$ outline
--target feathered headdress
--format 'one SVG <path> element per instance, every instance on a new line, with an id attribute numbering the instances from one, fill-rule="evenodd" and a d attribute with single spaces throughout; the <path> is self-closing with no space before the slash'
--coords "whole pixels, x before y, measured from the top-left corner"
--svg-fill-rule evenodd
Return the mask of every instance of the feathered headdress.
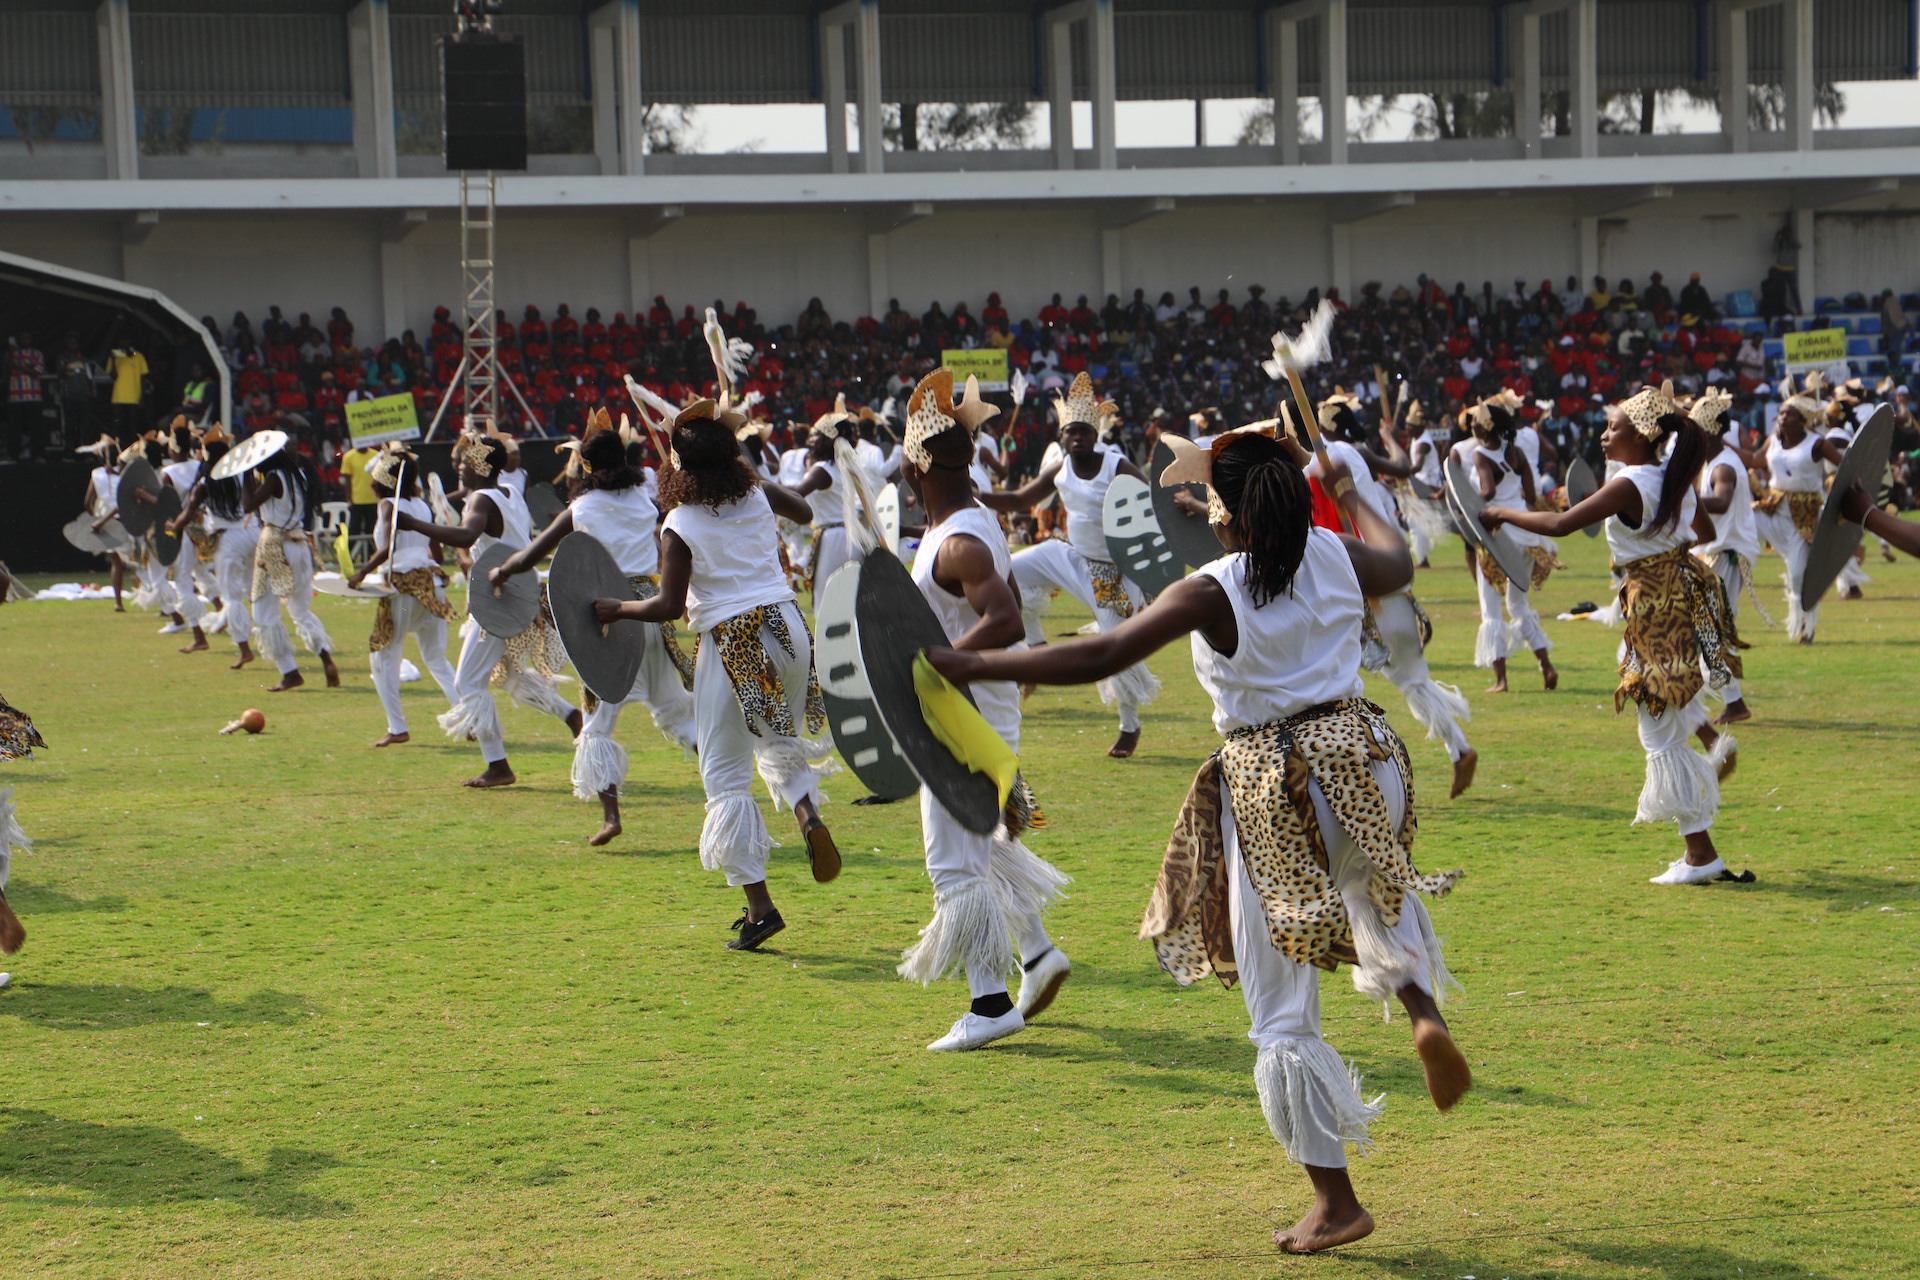
<path id="1" fill-rule="evenodd" d="M 1335 311 L 1330 301 L 1323 299 L 1298 336 L 1290 337 L 1282 331 L 1274 333 L 1271 338 L 1273 357 L 1262 363 L 1263 370 L 1276 381 L 1286 377 L 1289 370 L 1302 371 L 1329 358 L 1331 354 L 1331 332 Z"/>
<path id="2" fill-rule="evenodd" d="M 1470 428 L 1477 433 L 1484 430 L 1491 431 L 1493 424 L 1492 409 L 1498 407 L 1511 415 L 1517 413 L 1523 403 L 1522 398 L 1509 387 L 1500 392 L 1486 398 L 1470 408 L 1467 415 Z"/>
<path id="3" fill-rule="evenodd" d="M 486 431 L 486 437 L 502 444 L 510 455 L 517 455 L 520 451 L 519 441 L 512 435 L 500 429 L 496 423 L 489 421 Z"/>
<path id="4" fill-rule="evenodd" d="M 494 470 L 490 454 L 490 439 L 485 435 L 471 430 L 460 433 L 454 440 L 452 447 L 452 459 L 457 466 L 463 463 L 481 477 L 490 477 Z"/>
<path id="5" fill-rule="evenodd" d="M 1791 375 L 1782 381 L 1779 389 L 1783 402 L 1782 409 L 1794 409 L 1810 424 L 1816 421 L 1824 410 L 1818 396 L 1825 382 L 1820 371 L 1815 370 L 1806 374 L 1800 392 L 1795 391 Z"/>
<path id="6" fill-rule="evenodd" d="M 956 427 L 963 429 L 971 440 L 977 433 L 980 425 L 997 414 L 998 408 L 980 397 L 977 377 L 968 376 L 962 399 L 956 404 L 952 398 L 953 374 L 951 369 L 941 366 L 921 380 L 910 397 L 902 448 L 906 458 L 922 471 L 930 469 L 933 464 L 925 442 Z"/>
<path id="7" fill-rule="evenodd" d="M 398 476 L 403 463 L 416 460 L 401 442 L 393 441 L 386 445 L 367 468 L 369 482 L 397 492 Z"/>
<path id="8" fill-rule="evenodd" d="M 812 434 L 831 440 L 838 441 L 846 424 L 856 420 L 858 415 L 848 408 L 844 392 L 836 395 L 833 408 L 815 420 L 811 428 Z"/>
<path id="9" fill-rule="evenodd" d="M 1071 423 L 1082 423 L 1099 428 L 1105 415 L 1116 412 L 1117 406 L 1096 395 L 1090 375 L 1083 370 L 1075 376 L 1065 396 L 1056 396 L 1056 412 L 1059 426 L 1063 429 Z"/>
<path id="10" fill-rule="evenodd" d="M 746 375 L 754 353 L 753 344 L 741 338 L 728 339 L 715 310 L 709 306 L 705 312 L 703 334 L 713 361 L 721 403 L 729 400 L 738 384 Z"/>
<path id="11" fill-rule="evenodd" d="M 147 446 L 158 438 L 158 432 L 150 431 L 138 437 L 118 453 L 118 461 L 123 467 L 137 460 L 144 460 L 147 456 Z"/>
<path id="12" fill-rule="evenodd" d="M 1362 407 L 1362 400 L 1345 389 L 1336 385 L 1332 393 L 1320 402 L 1317 415 L 1319 425 L 1323 432 L 1332 430 L 1335 419 L 1340 409 L 1345 408 L 1357 415 Z"/>
<path id="13" fill-rule="evenodd" d="M 216 443 L 232 444 L 232 437 L 219 422 L 210 425 L 199 439 L 202 447 Z"/>
<path id="14" fill-rule="evenodd" d="M 1200 445 L 1184 437 L 1170 434 L 1161 437 L 1173 455 L 1173 460 L 1160 473 L 1157 484 L 1168 487 L 1184 483 L 1199 483 L 1208 486 L 1208 517 L 1211 524 L 1225 525 L 1231 522 L 1231 514 L 1212 487 L 1212 475 L 1215 462 L 1226 450 L 1255 436 L 1279 440 L 1299 465 L 1305 466 L 1312 458 L 1282 426 L 1281 419 L 1275 418 L 1249 424 L 1217 434 L 1208 445 Z"/>
<path id="15" fill-rule="evenodd" d="M 1412 400 L 1405 410 L 1405 421 L 1408 427 L 1423 427 L 1427 425 L 1427 420 L 1423 406 L 1419 400 Z"/>
<path id="16" fill-rule="evenodd" d="M 1658 423 L 1662 417 L 1680 411 L 1674 396 L 1671 381 L 1664 381 L 1660 387 L 1646 386 L 1619 406 L 1634 428 L 1642 437 L 1650 441 L 1658 440 L 1664 430 Z"/>
<path id="17" fill-rule="evenodd" d="M 1732 397 L 1721 388 L 1715 387 L 1708 389 L 1696 399 L 1689 412 L 1692 419 L 1698 426 L 1711 435 L 1721 435 L 1728 425 L 1726 414 L 1732 403 Z"/>
<path id="18" fill-rule="evenodd" d="M 597 407 L 589 412 L 581 434 L 578 438 L 562 442 L 557 448 L 570 454 L 562 472 L 563 478 L 578 479 L 592 469 L 584 462 L 583 447 L 587 440 L 599 433 L 613 429 L 610 414 L 604 407 Z"/>

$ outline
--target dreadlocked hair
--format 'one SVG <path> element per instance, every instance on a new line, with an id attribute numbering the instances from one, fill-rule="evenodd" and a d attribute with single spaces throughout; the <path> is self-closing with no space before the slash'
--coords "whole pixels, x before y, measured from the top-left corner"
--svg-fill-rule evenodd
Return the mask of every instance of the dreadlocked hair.
<path id="1" fill-rule="evenodd" d="M 238 522 L 244 517 L 241 477 L 217 479 L 211 475 L 212 468 L 229 451 L 229 444 L 214 441 L 205 447 L 205 457 L 197 478 L 202 485 L 205 504 L 221 519 L 230 522 Z"/>
<path id="2" fill-rule="evenodd" d="M 629 464 L 626 444 L 613 431 L 602 431 L 589 438 L 581 447 L 581 460 L 589 470 L 584 479 L 584 488 L 609 491 L 617 491 L 633 487 L 640 482 L 640 477 Z"/>
<path id="3" fill-rule="evenodd" d="M 672 449 L 678 456 L 678 466 L 670 459 L 659 474 L 659 504 L 663 512 L 691 502 L 714 510 L 740 500 L 757 487 L 759 482 L 731 430 L 708 417 L 677 422 L 672 431 Z"/>
<path id="4" fill-rule="evenodd" d="M 279 472 L 286 490 L 285 496 L 292 500 L 297 527 L 306 528 L 311 523 L 315 477 L 308 462 L 289 445 L 262 464 L 262 469 Z"/>
<path id="5" fill-rule="evenodd" d="M 1647 528 L 1651 530 L 1676 525 L 1685 496 L 1695 487 L 1700 472 L 1718 450 L 1718 443 L 1696 424 L 1689 415 L 1675 411 L 1663 415 L 1657 420 L 1662 433 L 1654 443 L 1656 450 L 1671 444 L 1663 476 L 1658 506 Z"/>
<path id="6" fill-rule="evenodd" d="M 1290 593 L 1309 538 L 1312 498 L 1308 479 L 1301 468 L 1276 440 L 1254 434 L 1223 449 L 1213 461 L 1212 486 L 1233 517 L 1231 527 L 1246 557 L 1242 580 L 1256 608 Z"/>

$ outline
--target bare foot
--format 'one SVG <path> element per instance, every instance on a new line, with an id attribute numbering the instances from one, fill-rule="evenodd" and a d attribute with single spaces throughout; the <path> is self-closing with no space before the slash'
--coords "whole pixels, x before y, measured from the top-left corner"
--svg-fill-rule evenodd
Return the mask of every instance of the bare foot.
<path id="1" fill-rule="evenodd" d="M 193 631 L 194 642 L 190 645 L 179 650 L 182 654 L 205 651 L 210 648 L 203 630 L 196 626 Z"/>
<path id="2" fill-rule="evenodd" d="M 382 748 L 406 743 L 410 741 L 410 733 L 404 732 L 396 734 L 389 732 L 380 739 L 371 744 L 373 748 Z"/>
<path id="3" fill-rule="evenodd" d="M 1811 646 L 1814 642 L 1814 637 L 1811 633 L 1799 639 L 1798 643 Z"/>
<path id="4" fill-rule="evenodd" d="M 1718 725 L 1728 725 L 1745 721 L 1752 718 L 1752 714 L 1742 698 L 1726 705 L 1722 712 L 1712 722 Z"/>
<path id="5" fill-rule="evenodd" d="M 1890 545 L 1883 544 L 1880 549 L 1883 557 L 1888 563 L 1897 563 L 1898 559 Z"/>
<path id="6" fill-rule="evenodd" d="M 1845 589 L 1841 592 L 1841 598 L 1847 600 L 1859 600 L 1864 598 L 1864 592 L 1859 586 L 1852 586 Z"/>
<path id="7" fill-rule="evenodd" d="M 230 666 L 229 670 L 239 670 L 255 660 L 255 655 L 247 644 L 243 643 L 238 646 L 238 660 Z"/>
<path id="8" fill-rule="evenodd" d="M 19 951 L 26 938 L 26 930 L 12 910 L 3 892 L 0 892 L 0 952 L 11 955 Z"/>
<path id="9" fill-rule="evenodd" d="M 1366 1210 L 1357 1206 L 1343 1213 L 1324 1208 L 1317 1204 L 1295 1226 L 1284 1232 L 1274 1232 L 1274 1241 L 1282 1251 L 1295 1254 L 1311 1253 L 1359 1240 L 1374 1232 L 1374 1220 Z"/>
<path id="10" fill-rule="evenodd" d="M 1130 731 L 1121 731 L 1107 753 L 1111 758 L 1126 759 L 1132 756 L 1140 741 L 1141 729 Z"/>
<path id="11" fill-rule="evenodd" d="M 126 612 L 124 605 L 116 601 L 115 612 L 124 613 Z"/>
<path id="12" fill-rule="evenodd" d="M 1494 684 L 1488 687 L 1484 692 L 1496 694 L 1504 694 L 1510 691 L 1507 682 L 1503 677 Z"/>
<path id="13" fill-rule="evenodd" d="M 465 781 L 462 785 L 470 788 L 485 789 L 513 785 L 518 779 L 506 762 L 502 762 L 491 764 L 483 773 Z"/>
<path id="14" fill-rule="evenodd" d="M 322 655 L 323 667 L 326 679 L 326 686 L 330 688 L 341 688 L 341 679 L 339 670 L 330 655 Z"/>
<path id="15" fill-rule="evenodd" d="M 1453 762 L 1453 775 L 1449 799 L 1456 798 L 1471 787 L 1477 766 L 1477 751 L 1470 748 L 1457 760 Z"/>
<path id="16" fill-rule="evenodd" d="M 1544 688 L 1548 691 L 1553 691 L 1557 689 L 1558 679 L 1558 670 L 1550 664 L 1542 664 L 1542 673 Z"/>
<path id="17" fill-rule="evenodd" d="M 1452 1039 L 1445 1023 L 1437 1017 L 1415 1019 L 1413 1038 L 1416 1051 L 1421 1059 L 1429 1093 L 1438 1109 L 1444 1111 L 1451 1109 L 1472 1086 L 1471 1071 L 1466 1059 Z"/>
<path id="18" fill-rule="evenodd" d="M 297 669 L 283 674 L 279 683 L 265 688 L 267 692 L 277 692 L 288 691 L 304 685 L 304 678 Z"/>
<path id="19" fill-rule="evenodd" d="M 605 846 L 620 835 L 623 829 L 618 820 L 607 821 L 603 826 L 588 842 L 590 846 L 595 847 Z"/>

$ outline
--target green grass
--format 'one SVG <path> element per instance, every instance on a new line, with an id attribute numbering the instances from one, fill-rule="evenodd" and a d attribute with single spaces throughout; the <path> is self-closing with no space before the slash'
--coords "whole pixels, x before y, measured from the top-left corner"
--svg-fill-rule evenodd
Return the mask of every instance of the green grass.
<path id="1" fill-rule="evenodd" d="M 852 807 L 853 780 L 829 785 L 846 874 L 816 887 L 784 814 L 771 883 L 790 925 L 766 955 L 723 952 L 738 896 L 697 863 L 701 792 L 692 768 L 631 711 L 627 834 L 608 851 L 587 848 L 598 808 L 571 799 L 564 729 L 522 708 L 505 711 L 518 788 L 467 792 L 478 753 L 438 736 L 431 684 L 406 686 L 414 744 L 369 752 L 383 725 L 360 655 L 371 608 L 323 598 L 349 676 L 346 690 L 261 694 L 270 672 L 229 673 L 222 653 L 179 657 L 152 617 L 85 603 L 0 608 L 0 689 L 35 715 L 53 749 L 4 771 L 36 850 L 16 860 L 11 896 L 32 934 L 0 999 L 0 1276 L 1085 1276 L 1870 1277 L 1919 1271 L 1920 897 L 1913 878 L 1920 748 L 1920 564 L 1873 564 L 1867 601 L 1827 604 L 1816 648 L 1794 647 L 1748 612 L 1750 724 L 1715 836 L 1758 885 L 1680 890 L 1645 883 L 1679 848 L 1674 830 L 1629 827 L 1642 764 L 1631 717 L 1612 713 L 1614 631 L 1550 620 L 1563 686 L 1551 696 L 1517 663 L 1513 696 L 1480 696 L 1468 582 L 1451 547 L 1416 587 L 1435 621 L 1436 674 L 1471 693 L 1480 780 L 1462 801 L 1445 800 L 1445 753 L 1417 738 L 1394 690 L 1374 685 L 1417 762 L 1421 865 L 1470 873 L 1434 916 L 1468 996 L 1448 1011 L 1477 1073 L 1477 1091 L 1446 1117 L 1425 1101 L 1402 1019 L 1386 1025 L 1340 975 L 1322 984 L 1329 1036 L 1389 1098 L 1376 1155 L 1353 1170 L 1380 1230 L 1331 1258 L 1277 1258 L 1268 1237 L 1305 1208 L 1306 1182 L 1264 1130 L 1238 993 L 1174 987 L 1134 935 L 1172 815 L 1212 737 L 1182 650 L 1154 660 L 1167 689 L 1134 762 L 1103 758 L 1114 727 L 1091 690 L 1044 691 L 1029 703 L 1026 766 L 1054 823 L 1032 843 L 1078 881 L 1053 923 L 1076 968 L 1056 1007 L 1024 1034 L 972 1056 L 924 1052 L 965 1004 L 963 984 L 904 985 L 892 965 L 931 912 L 913 807 Z M 1602 546 L 1577 536 L 1542 600 L 1549 612 L 1605 592 Z M 218 727 L 250 704 L 267 710 L 266 735 L 217 737 Z M 1778 559 L 1760 565 L 1776 615 Z"/>

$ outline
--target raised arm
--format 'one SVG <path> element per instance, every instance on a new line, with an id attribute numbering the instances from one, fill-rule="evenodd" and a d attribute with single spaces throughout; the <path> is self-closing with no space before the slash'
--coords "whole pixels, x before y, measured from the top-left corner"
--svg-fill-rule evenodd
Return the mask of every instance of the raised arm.
<path id="1" fill-rule="evenodd" d="M 1564 537 L 1618 514 L 1637 512 L 1642 504 L 1638 490 L 1630 480 L 1616 477 L 1584 501 L 1566 512 L 1519 511 L 1500 507 L 1486 507 L 1481 514 L 1482 523 L 1491 531 L 1505 523 L 1547 537 Z"/>
<path id="2" fill-rule="evenodd" d="M 528 571 L 553 552 L 558 545 L 574 528 L 572 510 L 567 508 L 554 518 L 530 545 L 511 555 L 506 561 L 491 572 L 489 580 L 491 586 L 497 589 L 509 578 Z"/>
<path id="3" fill-rule="evenodd" d="M 1093 683 L 1114 675 L 1195 630 L 1205 631 L 1224 652 L 1237 649 L 1237 628 L 1229 598 L 1215 579 L 1196 574 L 1163 591 L 1153 603 L 1113 630 L 1097 636 L 1014 652 L 969 653 L 953 649 L 930 649 L 928 657 L 938 671 L 957 683 L 994 680 L 1061 685 Z"/>
<path id="4" fill-rule="evenodd" d="M 831 486 L 833 482 L 832 475 L 821 465 L 816 463 L 809 468 L 794 492 L 803 498 L 812 493 L 823 490 Z M 811 510 L 807 518 L 811 520 Z"/>
<path id="5" fill-rule="evenodd" d="M 379 545 L 377 532 L 389 518 L 387 514 L 393 499 L 380 499 L 376 506 L 375 521 L 375 548 L 368 558 L 347 580 L 347 586 L 357 589 L 368 576 L 391 559 L 392 541 L 391 536 L 386 545 Z"/>
<path id="6" fill-rule="evenodd" d="M 1042 470 L 1036 478 L 1017 489 L 977 493 L 978 499 L 991 510 L 1013 513 L 1028 509 L 1049 499 L 1057 491 L 1056 478 L 1061 467 L 1068 464 L 1063 460 Z"/>
<path id="7" fill-rule="evenodd" d="M 771 482 L 763 482 L 761 486 L 775 514 L 796 523 L 806 524 L 811 522 L 813 514 L 810 505 L 802 494 L 791 488 Z"/>

